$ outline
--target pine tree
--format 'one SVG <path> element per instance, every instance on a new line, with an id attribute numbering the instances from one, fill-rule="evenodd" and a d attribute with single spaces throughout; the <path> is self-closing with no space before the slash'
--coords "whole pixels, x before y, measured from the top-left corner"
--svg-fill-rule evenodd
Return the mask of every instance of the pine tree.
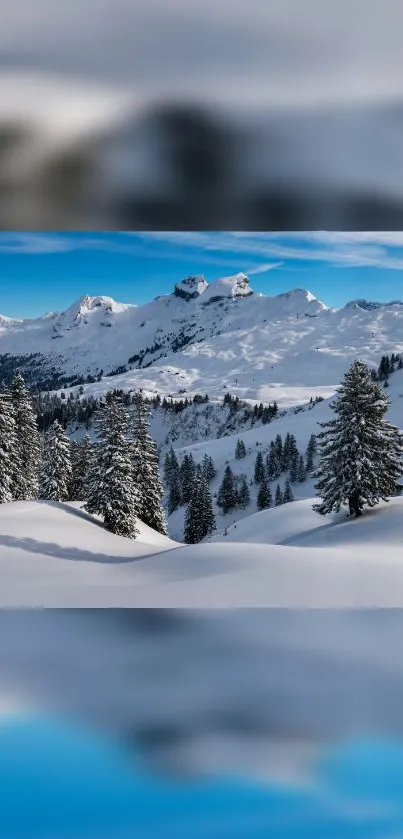
<path id="1" fill-rule="evenodd" d="M 260 484 L 264 480 L 265 476 L 265 471 L 262 453 L 258 451 L 256 458 L 255 464 L 254 477 L 255 483 Z"/>
<path id="2" fill-rule="evenodd" d="M 300 456 L 298 450 L 292 450 L 290 457 L 290 480 L 292 483 L 296 483 L 298 479 L 299 470 Z"/>
<path id="3" fill-rule="evenodd" d="M 288 503 L 294 501 L 294 498 L 289 480 L 287 479 L 285 484 L 285 488 L 283 496 L 283 503 Z"/>
<path id="4" fill-rule="evenodd" d="M 166 453 L 165 457 L 164 466 L 164 476 L 166 483 L 170 486 L 172 481 L 178 478 L 180 469 L 176 454 L 172 446 L 171 445 L 170 451 Z"/>
<path id="5" fill-rule="evenodd" d="M 308 473 L 312 472 L 314 464 L 314 457 L 317 451 L 317 443 L 315 434 L 311 434 L 307 447 L 306 454 L 306 468 Z"/>
<path id="6" fill-rule="evenodd" d="M 261 483 L 259 489 L 257 500 L 257 509 L 260 511 L 269 508 L 272 504 L 272 498 L 268 481 L 267 482 L 266 477 Z"/>
<path id="7" fill-rule="evenodd" d="M 281 435 L 278 433 L 276 436 L 274 444 L 279 462 L 281 465 L 283 453 L 283 443 Z"/>
<path id="8" fill-rule="evenodd" d="M 202 470 L 198 470 L 195 476 L 193 489 L 191 498 L 186 511 L 184 531 L 184 541 L 188 544 L 195 544 L 200 542 L 212 533 L 215 527 L 215 521 L 213 512 L 212 499 L 208 484 L 203 474 Z"/>
<path id="9" fill-rule="evenodd" d="M 245 457 L 246 455 L 246 450 L 245 445 L 243 440 L 239 439 L 238 440 L 236 446 L 235 455 L 236 459 L 241 459 Z"/>
<path id="10" fill-rule="evenodd" d="M 278 479 L 280 477 L 282 469 L 281 468 L 281 459 L 278 453 L 278 449 L 275 444 L 271 441 L 269 453 L 267 457 L 267 469 L 268 477 L 269 481 L 273 481 Z"/>
<path id="11" fill-rule="evenodd" d="M 290 467 L 291 449 L 291 437 L 289 433 L 287 433 L 284 442 L 282 452 L 282 457 L 281 461 L 282 471 L 288 471 Z"/>
<path id="12" fill-rule="evenodd" d="M 15 455 L 17 444 L 16 430 L 14 416 L 14 412 L 9 393 L 5 390 L 0 390 L 0 503 L 5 503 L 13 500 L 13 483 L 15 475 Z"/>
<path id="13" fill-rule="evenodd" d="M 213 504 L 212 497 L 208 483 L 202 473 L 202 482 L 201 493 L 203 504 L 203 527 L 206 535 L 203 538 L 210 536 L 215 529 L 216 525 L 213 509 Z"/>
<path id="14" fill-rule="evenodd" d="M 202 467 L 203 474 L 208 483 L 209 483 L 214 479 L 216 475 L 216 471 L 212 457 L 207 455 L 207 453 L 203 456 Z"/>
<path id="15" fill-rule="evenodd" d="M 234 476 L 229 465 L 225 469 L 223 480 L 218 492 L 217 501 L 218 505 L 221 509 L 223 514 L 226 514 L 236 507 L 237 499 L 237 495 L 235 485 Z"/>
<path id="16" fill-rule="evenodd" d="M 383 355 L 378 370 L 378 377 L 380 381 L 382 381 L 386 379 L 390 371 L 390 364 L 389 359 L 387 355 Z"/>
<path id="17" fill-rule="evenodd" d="M 180 507 L 182 502 L 181 493 L 181 489 L 179 476 L 175 476 L 171 479 L 168 498 L 168 515 L 170 515 L 174 512 Z"/>
<path id="18" fill-rule="evenodd" d="M 93 449 L 92 465 L 88 480 L 88 492 L 85 507 L 89 512 L 98 514 L 103 517 L 106 529 L 118 535 L 135 538 L 138 533 L 137 520 L 141 500 L 137 485 L 133 462 L 133 446 L 128 436 L 129 428 L 128 413 L 118 396 L 108 399 L 95 417 L 95 425 L 98 435 L 98 440 Z"/>
<path id="19" fill-rule="evenodd" d="M 134 402 L 133 433 L 133 443 L 132 447 L 135 478 L 140 496 L 139 517 L 143 522 L 161 534 L 167 535 L 167 527 L 165 515 L 162 504 L 163 488 L 159 470 L 159 461 L 157 445 L 149 433 L 149 410 L 141 394 L 137 392 Z"/>
<path id="20" fill-rule="evenodd" d="M 284 503 L 283 500 L 283 495 L 279 484 L 277 484 L 275 494 L 275 505 L 276 507 L 281 505 Z"/>
<path id="21" fill-rule="evenodd" d="M 172 476 L 171 469 L 171 453 L 173 450 L 171 447 L 171 450 L 166 453 L 164 461 L 164 479 L 168 486 L 170 486 Z"/>
<path id="22" fill-rule="evenodd" d="M 195 463 L 192 455 L 185 454 L 182 462 L 180 468 L 181 494 L 182 498 L 182 503 L 185 504 L 189 503 L 192 494 L 196 469 Z"/>
<path id="23" fill-rule="evenodd" d="M 301 483 L 305 481 L 307 477 L 307 474 L 303 456 L 301 453 L 298 464 L 298 466 L 297 480 Z"/>
<path id="24" fill-rule="evenodd" d="M 350 515 L 359 516 L 365 506 L 374 507 L 381 499 L 386 500 L 397 493 L 396 483 L 402 472 L 403 433 L 383 418 L 390 402 L 381 385 L 372 380 L 368 367 L 360 361 L 355 361 L 345 375 L 332 407 L 336 417 L 320 425 L 325 429 L 319 436 L 319 465 L 315 476 L 317 480 L 316 488 L 321 501 L 313 507 L 317 512 L 324 514 L 339 510 L 343 505 L 348 503 Z"/>
<path id="25" fill-rule="evenodd" d="M 250 503 L 250 495 L 247 481 L 245 476 L 243 476 L 239 490 L 237 496 L 237 503 L 241 508 L 246 509 Z"/>
<path id="26" fill-rule="evenodd" d="M 38 497 L 39 475 L 41 451 L 40 441 L 36 418 L 31 399 L 22 377 L 18 374 L 14 379 L 11 389 L 11 399 L 13 407 L 16 435 L 15 464 L 16 468 L 13 479 L 12 491 L 14 500 L 30 500 Z"/>
<path id="27" fill-rule="evenodd" d="M 71 449 L 72 479 L 70 494 L 71 500 L 85 500 L 87 491 L 87 484 L 90 471 L 92 465 L 93 445 L 88 434 L 86 434 L 80 443 L 74 442 Z"/>
<path id="28" fill-rule="evenodd" d="M 45 435 L 42 466 L 40 480 L 40 497 L 46 500 L 67 501 L 70 497 L 72 478 L 71 453 L 71 444 L 67 435 L 57 419 L 55 420 Z"/>

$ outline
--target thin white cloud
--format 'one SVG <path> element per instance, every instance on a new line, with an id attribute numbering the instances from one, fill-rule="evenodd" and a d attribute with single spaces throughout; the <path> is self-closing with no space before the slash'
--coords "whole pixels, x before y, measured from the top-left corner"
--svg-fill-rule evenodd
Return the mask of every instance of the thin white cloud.
<path id="1" fill-rule="evenodd" d="M 323 263 L 331 267 L 375 267 L 397 271 L 403 271 L 403 232 L 339 232 L 325 231 L 282 233 L 218 232 L 211 231 L 189 232 L 155 232 L 134 234 L 122 232 L 111 236 L 107 234 L 69 235 L 46 233 L 0 233 L 0 252 L 31 255 L 86 250 L 101 250 L 162 257 L 215 265 L 235 269 L 237 262 L 250 263 L 250 268 L 245 272 L 251 275 L 261 274 L 288 263 L 304 266 L 314 263 Z M 157 241 L 167 246 L 163 251 L 154 252 L 153 244 Z"/>
<path id="2" fill-rule="evenodd" d="M 158 232 L 146 235 L 183 247 L 196 248 L 206 252 L 225 252 L 242 255 L 243 259 L 257 257 L 268 260 L 291 261 L 304 263 L 321 262 L 333 267 L 375 267 L 393 270 L 403 270 L 403 233 L 350 233 L 321 231 L 309 233 L 267 233 L 228 232 L 223 233 L 207 232 L 193 232 L 188 234 L 180 232 Z"/>
<path id="3" fill-rule="evenodd" d="M 249 276 L 257 275 L 259 274 L 266 273 L 283 265 L 285 263 L 282 261 L 274 263 L 268 263 L 260 265 L 247 269 L 245 273 Z"/>

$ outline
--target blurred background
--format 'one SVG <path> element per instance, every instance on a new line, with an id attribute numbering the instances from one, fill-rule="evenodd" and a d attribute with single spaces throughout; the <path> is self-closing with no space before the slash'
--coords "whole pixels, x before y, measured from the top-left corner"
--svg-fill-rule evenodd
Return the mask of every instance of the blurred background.
<path id="1" fill-rule="evenodd" d="M 0 806 L 2 839 L 189 839 L 247 839 L 313 837 L 396 839 L 403 834 L 403 669 L 401 651 L 403 612 L 399 610 L 347 611 L 239 610 L 222 612 L 162 610 L 85 610 L 0 611 Z"/>
<path id="2" fill-rule="evenodd" d="M 400 229 L 403 221 L 403 55 L 401 47 L 403 8 L 400 0 L 304 0 L 203 1 L 174 0 L 87 0 L 85 7 L 77 0 L 62 5 L 51 0 L 5 0 L 0 9 L 0 226 L 4 229 L 292 229 Z"/>

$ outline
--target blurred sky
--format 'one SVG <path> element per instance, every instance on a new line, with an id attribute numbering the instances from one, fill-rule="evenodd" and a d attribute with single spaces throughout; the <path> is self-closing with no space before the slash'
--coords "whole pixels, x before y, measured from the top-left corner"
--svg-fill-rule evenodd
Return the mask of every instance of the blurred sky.
<path id="1" fill-rule="evenodd" d="M 246 90 L 260 99 L 273 93 L 299 101 L 330 95 L 343 100 L 358 96 L 373 99 L 403 92 L 401 37 L 403 7 L 399 0 L 341 0 L 336 4 L 330 0 L 273 0 L 269 3 L 264 0 L 223 0 L 218 4 L 213 0 L 186 2 L 182 0 L 114 0 L 87 0 L 84 10 L 81 0 L 72 0 L 66 5 L 50 0 L 20 0 L 18 4 L 5 0 L 0 9 L 0 49 L 4 66 L 69 75 L 115 85 L 144 88 L 209 90 L 208 79 L 214 79 L 214 90 L 220 89 L 227 100 L 239 101 Z"/>
<path id="2" fill-rule="evenodd" d="M 161 294 L 171 293 L 175 283 L 189 274 L 203 273 L 208 282 L 212 282 L 218 278 L 242 271 L 248 275 L 255 292 L 275 294 L 298 287 L 307 288 L 329 305 L 339 307 L 349 300 L 362 297 L 383 301 L 403 298 L 403 233 L 343 233 L 319 231 L 311 233 L 237 233 L 203 232 L 177 233 L 173 232 L 135 233 L 0 233 L 0 313 L 14 317 L 33 317 L 47 312 L 65 308 L 83 294 L 111 296 L 120 301 L 142 304 Z"/>

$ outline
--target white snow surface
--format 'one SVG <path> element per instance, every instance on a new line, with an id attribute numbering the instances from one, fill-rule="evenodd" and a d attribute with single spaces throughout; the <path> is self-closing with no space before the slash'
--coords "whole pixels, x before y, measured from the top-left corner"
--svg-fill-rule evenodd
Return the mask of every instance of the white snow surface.
<path id="1" fill-rule="evenodd" d="M 251 516 L 220 540 L 194 546 L 181 546 L 141 525 L 141 535 L 134 541 L 111 535 L 96 520 L 73 505 L 43 502 L 18 502 L 0 506 L 0 606 L 18 607 L 113 607 L 212 608 L 268 606 L 299 607 L 359 607 L 403 605 L 403 499 L 398 498 L 368 513 L 359 520 L 347 522 L 342 516 L 324 519 L 312 511 L 310 499 Z"/>

